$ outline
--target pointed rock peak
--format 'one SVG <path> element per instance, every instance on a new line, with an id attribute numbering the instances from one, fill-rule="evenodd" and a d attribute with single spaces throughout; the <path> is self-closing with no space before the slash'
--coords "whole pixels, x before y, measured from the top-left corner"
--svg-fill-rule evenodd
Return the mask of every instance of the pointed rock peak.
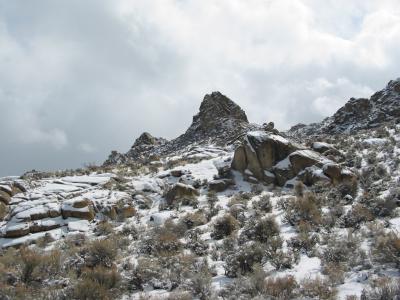
<path id="1" fill-rule="evenodd" d="M 243 122 L 248 123 L 248 120 L 245 112 L 241 108 L 241 107 L 224 95 L 219 92 L 213 92 L 210 94 L 206 94 L 200 106 L 200 110 L 198 114 L 193 118 L 193 123 L 199 122 L 202 127 L 206 127 L 214 126 L 219 120 L 224 119 L 230 119 Z"/>
<path id="2" fill-rule="evenodd" d="M 395 79 L 397 80 L 392 80 L 388 83 L 387 88 L 389 90 L 391 90 L 395 92 L 400 93 L 400 78 Z"/>
<path id="3" fill-rule="evenodd" d="M 140 145 L 152 145 L 156 144 L 157 140 L 157 139 L 147 132 L 143 132 L 135 141 L 133 147 Z"/>

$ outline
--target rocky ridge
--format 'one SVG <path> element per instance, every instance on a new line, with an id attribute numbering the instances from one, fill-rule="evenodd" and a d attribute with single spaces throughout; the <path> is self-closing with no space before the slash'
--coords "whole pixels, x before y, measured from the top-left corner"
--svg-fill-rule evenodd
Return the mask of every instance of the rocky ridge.
<path id="1" fill-rule="evenodd" d="M 308 125 L 300 124 L 294 126 L 288 131 L 288 135 L 295 137 L 298 136 L 305 136 L 327 134 L 334 134 L 349 133 L 360 130 L 364 130 L 378 127 L 385 123 L 400 121 L 400 78 L 395 80 L 391 80 L 384 89 L 373 94 L 369 99 L 363 98 L 352 98 L 332 116 L 327 118 L 321 122 Z"/>
<path id="2" fill-rule="evenodd" d="M 377 128 L 336 135 L 327 134 L 302 136 L 298 143 L 290 136 L 275 129 L 272 123 L 262 126 L 250 125 L 243 110 L 219 92 L 206 96 L 191 126 L 183 135 L 172 141 L 156 138 L 147 133 L 141 135 L 126 154 L 115 153 L 106 165 L 79 170 L 60 172 L 29 172 L 20 177 L 0 178 L 0 298 L 13 299 L 17 290 L 33 299 L 81 299 L 88 295 L 97 299 L 255 299 L 262 298 L 271 299 L 284 295 L 291 299 L 375 299 L 362 290 L 373 289 L 382 282 L 398 279 L 400 212 L 400 191 L 398 187 L 400 175 L 400 125 L 384 121 Z M 59 251 L 62 256 L 55 256 L 61 267 L 56 271 L 46 265 L 47 259 L 32 267 L 36 270 L 25 277 L 18 271 L 48 254 L 55 255 Z M 53 279 L 41 270 L 51 270 Z M 355 121 L 358 115 L 353 111 L 351 119 Z"/>
<path id="3" fill-rule="evenodd" d="M 153 157 L 167 156 L 171 154 L 198 145 L 207 145 L 211 144 L 219 146 L 225 146 L 246 132 L 259 127 L 254 124 L 249 124 L 246 114 L 237 104 L 227 97 L 219 92 L 214 92 L 205 96 L 199 108 L 199 113 L 194 116 L 192 123 L 185 133 L 175 139 L 170 141 L 160 138 L 155 138 L 148 133 L 144 133 L 137 139 L 132 147 L 127 153 L 123 154 L 113 151 L 109 157 L 105 162 L 105 165 L 109 165 L 121 163 L 126 163 L 130 161 L 147 159 Z"/>

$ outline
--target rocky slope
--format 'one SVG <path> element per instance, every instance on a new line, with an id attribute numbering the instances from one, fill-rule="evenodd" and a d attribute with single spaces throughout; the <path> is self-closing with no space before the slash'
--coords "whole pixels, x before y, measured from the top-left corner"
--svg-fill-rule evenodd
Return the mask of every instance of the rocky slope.
<path id="1" fill-rule="evenodd" d="M 329 134 L 351 133 L 358 130 L 375 128 L 380 126 L 384 123 L 393 122 L 398 122 L 400 119 L 400 77 L 399 79 L 390 81 L 384 89 L 373 94 L 369 99 L 361 98 L 358 99 L 352 98 L 332 116 L 319 123 L 307 125 L 301 124 L 296 125 L 289 130 L 288 134 L 292 136 L 306 135 Z"/>
<path id="2" fill-rule="evenodd" d="M 227 97 L 219 92 L 214 92 L 205 96 L 200 106 L 199 113 L 194 116 L 192 123 L 185 133 L 175 139 L 170 141 L 160 138 L 155 138 L 147 133 L 142 134 L 135 142 L 131 149 L 125 154 L 120 154 L 114 150 L 104 164 L 106 165 L 115 164 L 147 159 L 150 157 L 171 155 L 173 153 L 187 148 L 193 146 L 200 145 L 213 144 L 219 146 L 225 146 L 239 136 L 251 129 L 257 128 L 256 125 L 249 124 L 246 114 L 239 106 Z"/>
<path id="3" fill-rule="evenodd" d="M 91 166 L 84 169 L 43 173 L 29 172 L 20 177 L 0 178 L 0 299 L 175 299 L 392 299 L 399 294 L 400 222 L 400 125 L 396 124 L 396 82 L 391 82 L 385 92 L 372 97 L 375 104 L 367 110 L 373 115 L 361 118 L 356 107 L 341 110 L 329 120 L 337 120 L 336 130 L 324 123 L 324 131 L 314 127 L 310 132 L 303 130 L 300 142 L 268 125 L 262 127 L 250 124 L 242 109 L 219 92 L 206 95 L 192 124 L 184 134 L 170 141 L 143 133 L 126 154 L 114 152 L 103 166 Z M 356 122 L 349 133 L 332 135 L 328 132 L 348 131 L 351 121 Z M 391 121 L 380 119 L 378 111 L 385 111 Z M 364 107 L 364 101 L 352 101 L 351 106 L 358 104 Z"/>

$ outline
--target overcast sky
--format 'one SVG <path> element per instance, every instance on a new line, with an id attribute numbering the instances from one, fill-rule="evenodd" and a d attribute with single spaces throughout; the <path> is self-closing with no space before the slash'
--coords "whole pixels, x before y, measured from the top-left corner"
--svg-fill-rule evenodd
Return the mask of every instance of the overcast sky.
<path id="1" fill-rule="evenodd" d="M 206 93 L 218 90 L 237 102 L 246 112 L 251 122 L 261 123 L 273 120 L 279 129 L 286 129 L 299 122 L 308 123 L 320 120 L 333 113 L 351 97 L 369 96 L 375 91 L 384 87 L 389 80 L 400 76 L 400 0 L 394 0 L 123 0 L 0 0 L 0 175 L 20 174 L 29 169 L 45 170 L 81 167 L 86 162 L 102 162 L 113 148 L 125 153 L 141 132 L 148 131 L 154 135 L 173 138 L 186 130 Z"/>

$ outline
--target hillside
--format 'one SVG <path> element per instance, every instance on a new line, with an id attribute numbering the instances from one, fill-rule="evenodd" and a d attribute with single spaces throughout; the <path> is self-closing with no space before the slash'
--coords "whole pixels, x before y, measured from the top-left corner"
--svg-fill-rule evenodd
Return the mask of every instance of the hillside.
<path id="1" fill-rule="evenodd" d="M 218 91 L 205 96 L 191 125 L 182 135 L 171 141 L 144 132 L 126 153 L 113 152 L 102 166 L 91 166 L 82 169 L 51 172 L 28 172 L 20 177 L 0 178 L 0 299 L 184 299 L 391 299 L 399 295 L 400 231 L 400 168 L 399 79 L 368 99 L 352 99 L 333 116 L 318 124 L 296 126 L 286 133 L 280 132 L 271 125 L 250 124 L 244 110 Z"/>

